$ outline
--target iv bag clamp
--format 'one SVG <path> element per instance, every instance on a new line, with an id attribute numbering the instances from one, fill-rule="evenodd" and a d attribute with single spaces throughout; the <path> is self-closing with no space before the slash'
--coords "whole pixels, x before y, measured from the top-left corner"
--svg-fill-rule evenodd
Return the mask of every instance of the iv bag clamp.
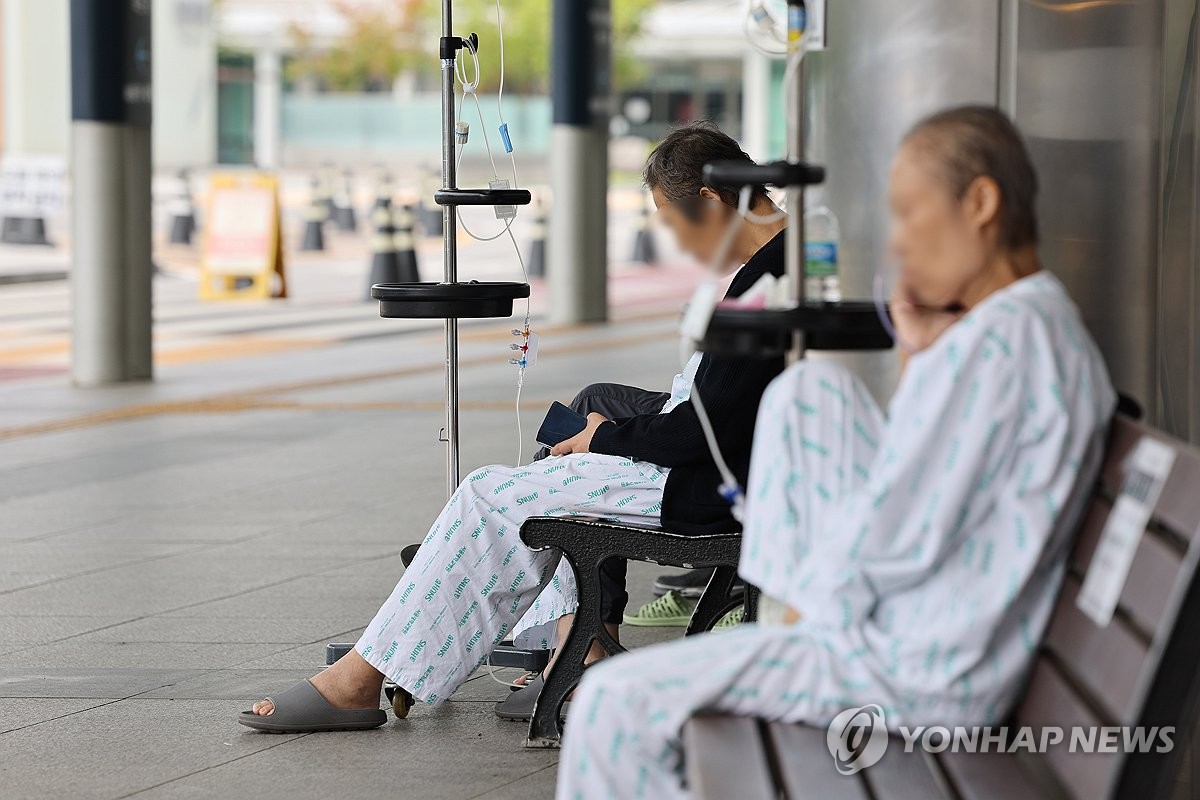
<path id="1" fill-rule="evenodd" d="M 459 49 L 469 46 L 473 51 L 478 52 L 478 35 L 472 32 L 466 39 L 456 36 L 444 36 L 439 39 L 439 55 L 442 60 L 454 60 Z"/>

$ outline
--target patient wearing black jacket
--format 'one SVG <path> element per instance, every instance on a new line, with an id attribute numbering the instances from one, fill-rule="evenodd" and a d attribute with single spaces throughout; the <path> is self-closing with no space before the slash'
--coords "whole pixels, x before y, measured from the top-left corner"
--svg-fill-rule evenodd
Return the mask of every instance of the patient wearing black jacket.
<path id="1" fill-rule="evenodd" d="M 501 640 L 532 619 L 557 630 L 557 641 L 564 641 L 575 611 L 574 577 L 553 551 L 529 551 L 515 533 L 530 516 L 583 514 L 665 526 L 685 534 L 734 529 L 729 504 L 717 493 L 721 481 L 690 396 L 699 392 L 726 462 L 740 482 L 746 483 L 757 408 L 764 389 L 783 370 L 783 359 L 744 359 L 704 355 L 678 377 L 670 394 L 597 384 L 584 392 L 587 427 L 553 447 L 548 456 L 525 466 L 494 465 L 476 470 L 464 481 L 433 524 L 402 578 L 352 651 L 327 670 L 239 715 L 240 723 L 265 731 L 358 730 L 384 724 L 378 696 L 385 676 L 419 700 L 439 705 L 462 683 Z M 750 188 L 750 216 L 736 226 L 726 250 L 721 245 L 737 219 L 738 189 L 704 184 L 703 165 L 716 160 L 751 160 L 731 138 L 706 121 L 674 129 L 650 156 L 643 175 L 662 219 L 684 251 L 708 265 L 720 251 L 727 254 L 726 272 L 735 272 L 726 297 L 739 297 L 765 275 L 784 274 L 784 220 L 762 186 Z M 625 604 L 623 564 L 606 564 L 605 618 L 614 637 Z M 527 718 L 544 681 L 540 677 L 502 703 L 496 712 L 508 718 Z M 596 645 L 589 658 L 604 657 Z"/>

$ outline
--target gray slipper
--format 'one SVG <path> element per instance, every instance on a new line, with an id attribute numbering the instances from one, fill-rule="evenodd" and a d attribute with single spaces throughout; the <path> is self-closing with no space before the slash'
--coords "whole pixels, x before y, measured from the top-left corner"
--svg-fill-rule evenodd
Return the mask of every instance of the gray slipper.
<path id="1" fill-rule="evenodd" d="M 349 731 L 373 729 L 386 723 L 388 715 L 381 709 L 338 709 L 331 705 L 307 679 L 275 697 L 267 697 L 276 707 L 270 715 L 258 715 L 251 711 L 241 712 L 237 720 L 241 724 L 264 732 L 275 733 L 302 733 L 322 731 Z"/>
<path id="2" fill-rule="evenodd" d="M 496 704 L 495 713 L 499 718 L 507 720 L 527 722 L 531 720 L 536 702 L 545 684 L 545 679 L 543 675 L 539 675 L 517 691 L 512 692 L 508 698 Z M 560 710 L 560 718 L 565 718 L 569 710 L 570 701 L 565 701 Z"/>

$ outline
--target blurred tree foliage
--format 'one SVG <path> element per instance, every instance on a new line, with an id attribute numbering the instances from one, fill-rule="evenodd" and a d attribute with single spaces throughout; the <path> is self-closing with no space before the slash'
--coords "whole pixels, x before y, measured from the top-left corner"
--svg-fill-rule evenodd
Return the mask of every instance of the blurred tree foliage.
<path id="1" fill-rule="evenodd" d="M 340 40 L 327 47 L 320 47 L 310 32 L 296 23 L 291 26 L 290 33 L 295 45 L 294 55 L 287 63 L 286 76 L 291 81 L 314 80 L 324 88 L 333 91 L 388 91 L 399 74 L 419 66 L 423 56 L 421 38 L 425 0 L 395 0 L 391 3 L 377 5 L 356 3 L 351 0 L 338 0 L 332 4 L 346 22 L 347 30 Z"/>
<path id="2" fill-rule="evenodd" d="M 371 6 L 343 0 L 335 5 L 347 22 L 347 34 L 329 48 L 317 48 L 310 33 L 295 25 L 292 30 L 297 52 L 288 65 L 289 80 L 312 79 L 331 91 L 387 90 L 399 74 L 410 70 L 435 80 L 438 70 L 436 49 L 440 30 L 440 0 L 396 0 L 392 6 Z M 504 90 L 516 93 L 546 93 L 549 88 L 551 21 L 551 0 L 500 0 L 504 38 Z M 454 27 L 459 36 L 476 31 L 480 39 L 481 92 L 495 91 L 499 85 L 501 64 L 495 0 L 455 0 Z M 639 30 L 644 14 L 657 0 L 612 0 L 614 85 L 618 87 L 634 84 L 644 75 L 644 67 L 633 58 L 629 46 Z M 467 72 L 470 76 L 474 68 L 468 59 Z"/>

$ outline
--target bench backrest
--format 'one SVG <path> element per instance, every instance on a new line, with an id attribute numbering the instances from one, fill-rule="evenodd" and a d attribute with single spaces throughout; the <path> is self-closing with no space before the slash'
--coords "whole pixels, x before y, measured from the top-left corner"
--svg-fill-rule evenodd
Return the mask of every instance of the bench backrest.
<path id="1" fill-rule="evenodd" d="M 1166 797 L 1190 737 L 1200 686 L 1200 585 L 1195 564 L 1200 556 L 1200 451 L 1120 415 L 1114 420 L 1098 487 L 1090 501 L 1059 600 L 1036 659 L 1029 685 L 1016 714 L 1018 725 L 1062 727 L 1068 737 L 1073 726 L 1175 727 L 1171 752 L 1157 752 L 1160 739 L 1145 753 L 1070 753 L 1068 747 L 1056 746 L 1038 763 L 1052 771 L 1058 783 L 1077 798 Z M 1140 540 L 1113 619 L 1103 628 L 1077 607 L 1076 601 L 1111 510 L 1124 482 L 1128 457 L 1143 437 L 1152 437 L 1175 450 L 1175 462 L 1153 509 L 1152 518 Z"/>

